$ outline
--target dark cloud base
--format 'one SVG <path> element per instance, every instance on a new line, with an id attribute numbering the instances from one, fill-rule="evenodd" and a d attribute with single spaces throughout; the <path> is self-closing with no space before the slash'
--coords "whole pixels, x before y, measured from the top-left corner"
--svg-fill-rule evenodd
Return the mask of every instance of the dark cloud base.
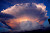
<path id="1" fill-rule="evenodd" d="M 38 33 L 45 32 L 50 32 L 50 27 L 48 27 L 44 29 L 33 30 L 31 31 L 23 31 L 19 32 L 15 31 L 13 32 L 13 31 L 1 32 L 3 33 L 36 33 L 34 32 Z"/>
<path id="2" fill-rule="evenodd" d="M 9 14 L 1 13 L 0 11 L 0 18 L 13 18 L 15 17 Z"/>

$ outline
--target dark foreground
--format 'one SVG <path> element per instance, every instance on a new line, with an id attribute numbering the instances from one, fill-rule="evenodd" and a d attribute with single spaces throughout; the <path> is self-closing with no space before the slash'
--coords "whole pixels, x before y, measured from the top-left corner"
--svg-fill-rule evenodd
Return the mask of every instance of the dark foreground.
<path id="1" fill-rule="evenodd" d="M 50 27 L 48 27 L 48 28 L 36 30 L 30 31 L 18 32 L 11 32 L 13 31 L 9 32 L 1 32 L 4 33 L 28 33 L 39 32 L 50 32 Z"/>

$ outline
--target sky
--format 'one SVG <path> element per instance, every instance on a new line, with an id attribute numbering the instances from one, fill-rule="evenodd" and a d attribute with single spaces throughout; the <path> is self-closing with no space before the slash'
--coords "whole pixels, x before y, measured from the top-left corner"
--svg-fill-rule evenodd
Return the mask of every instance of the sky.
<path id="1" fill-rule="evenodd" d="M 0 0 L 0 18 L 3 18 L 4 20 L 8 20 L 10 22 L 10 20 L 16 20 L 16 19 L 13 19 L 14 17 L 15 16 L 15 18 L 16 18 L 16 16 L 17 16 L 17 19 L 19 16 L 16 15 L 15 12 L 12 12 L 13 11 L 13 9 L 15 9 L 16 12 L 16 8 L 15 7 L 17 7 L 17 6 L 15 6 L 16 4 L 21 4 L 21 3 L 32 3 L 33 2 L 33 3 L 37 3 L 37 4 L 42 3 L 45 4 L 43 6 L 45 5 L 46 6 L 46 10 L 47 10 L 47 16 L 49 16 L 43 24 L 46 27 L 47 26 L 50 24 L 48 23 L 48 18 L 50 18 L 50 0 Z M 6 11 L 6 9 L 9 10 L 9 11 L 6 12 L 4 12 L 4 9 Z M 21 30 L 22 30 L 22 28 L 23 28 L 23 30 L 25 30 L 24 27 L 21 27 Z M 24 23 L 21 23 L 21 26 L 24 26 L 22 24 L 24 24 Z M 25 8 L 23 8 L 23 5 L 21 9 L 24 9 L 25 10 Z M 30 14 L 31 16 L 35 16 L 35 15 Z M 1 30 L 4 29 L 2 28 L 0 26 Z M 2 10 L 4 13 L 1 13 Z M 1 24 L 1 26 L 4 24 L 0 23 Z M 29 15 L 29 13 L 25 13 Z M 17 8 L 20 8 L 21 6 L 19 5 L 20 7 Z M 5 25 L 6 23 L 4 23 L 4 21 L 3 22 Z M 7 29 L 9 32 L 10 30 L 8 30 L 8 28 Z M 24 14 L 26 11 L 24 11 Z M 20 12 L 16 14 L 19 14 Z M 14 13 L 14 14 L 11 14 L 11 13 Z M 13 26 L 10 25 L 11 27 Z M 12 7 L 14 8 L 12 9 Z M 11 9 L 9 10 L 9 8 Z M 11 13 L 9 11 L 11 11 Z M 20 14 L 21 16 L 22 14 Z M 13 25 L 16 26 L 16 25 Z M 7 13 L 5 14 L 5 13 Z M 9 20 L 9 19 L 11 19 Z M 6 26 L 7 27 L 7 25 Z M 34 6 L 34 5 L 33 6 Z M 25 6 L 24 6 L 25 7 Z M 36 8 L 35 8 L 36 9 Z M 18 10 L 18 9 L 17 9 Z M 19 9 L 20 10 L 20 9 Z M 22 12 L 22 11 L 21 11 Z M 37 12 L 36 12 L 37 13 Z M 14 14 L 15 14 L 15 15 Z M 44 16 L 44 15 L 43 15 Z M 2 20 L 2 19 L 1 20 Z M 7 21 L 6 22 L 7 22 Z M 14 23 L 15 24 L 15 23 Z M 36 24 L 36 23 L 35 23 Z M 29 24 L 28 24 L 29 25 Z M 37 24 L 38 25 L 38 24 Z M 27 27 L 26 27 L 27 28 Z M 13 28 L 14 29 L 14 28 Z M 6 31 L 6 30 L 5 31 Z"/>

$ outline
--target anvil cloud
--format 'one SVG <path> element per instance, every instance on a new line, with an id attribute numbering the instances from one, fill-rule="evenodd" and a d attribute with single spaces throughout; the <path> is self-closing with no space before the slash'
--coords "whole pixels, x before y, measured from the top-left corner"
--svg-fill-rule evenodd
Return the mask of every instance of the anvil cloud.
<path id="1" fill-rule="evenodd" d="M 29 30 L 33 29 L 33 30 L 38 28 L 35 27 L 39 27 L 38 30 L 40 27 L 39 26 L 43 24 L 44 21 L 48 18 L 47 13 L 46 6 L 42 3 L 38 4 L 34 3 L 23 3 L 19 4 L 15 4 L 15 5 L 8 8 L 0 12 L 2 13 L 9 14 L 14 16 L 14 18 L 12 19 L 5 20 L 5 23 L 11 27 L 12 29 L 19 30 Z M 31 24 L 33 25 L 30 25 Z M 31 27 L 30 28 L 30 26 L 31 26 Z"/>

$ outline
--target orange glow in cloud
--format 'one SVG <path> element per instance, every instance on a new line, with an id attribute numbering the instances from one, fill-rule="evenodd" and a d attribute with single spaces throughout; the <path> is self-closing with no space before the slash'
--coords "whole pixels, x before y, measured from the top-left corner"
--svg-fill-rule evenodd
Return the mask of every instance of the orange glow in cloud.
<path id="1" fill-rule="evenodd" d="M 21 23 L 21 22 L 25 21 L 29 21 L 34 22 L 34 21 L 39 22 L 38 18 L 35 19 L 31 17 L 25 16 L 21 16 L 21 17 L 16 19 L 16 21 Z"/>
<path id="2" fill-rule="evenodd" d="M 30 17 L 25 16 L 18 18 L 14 19 L 16 18 L 7 20 L 5 21 L 9 21 L 6 23 L 20 23 L 24 21 L 29 21 L 34 22 L 35 21 L 39 23 L 39 22 L 38 18 L 35 19 Z"/>
<path id="3" fill-rule="evenodd" d="M 38 18 L 35 19 L 30 17 L 24 16 L 19 17 L 21 18 L 12 19 L 6 20 L 7 26 L 8 24 L 11 28 L 15 28 L 15 26 L 19 26 L 20 24 L 21 23 L 25 21 L 29 21 L 33 22 L 31 23 L 38 22 L 40 24 L 42 24 L 44 21 L 39 22 Z M 27 22 L 25 22 L 25 23 L 26 23 Z"/>

